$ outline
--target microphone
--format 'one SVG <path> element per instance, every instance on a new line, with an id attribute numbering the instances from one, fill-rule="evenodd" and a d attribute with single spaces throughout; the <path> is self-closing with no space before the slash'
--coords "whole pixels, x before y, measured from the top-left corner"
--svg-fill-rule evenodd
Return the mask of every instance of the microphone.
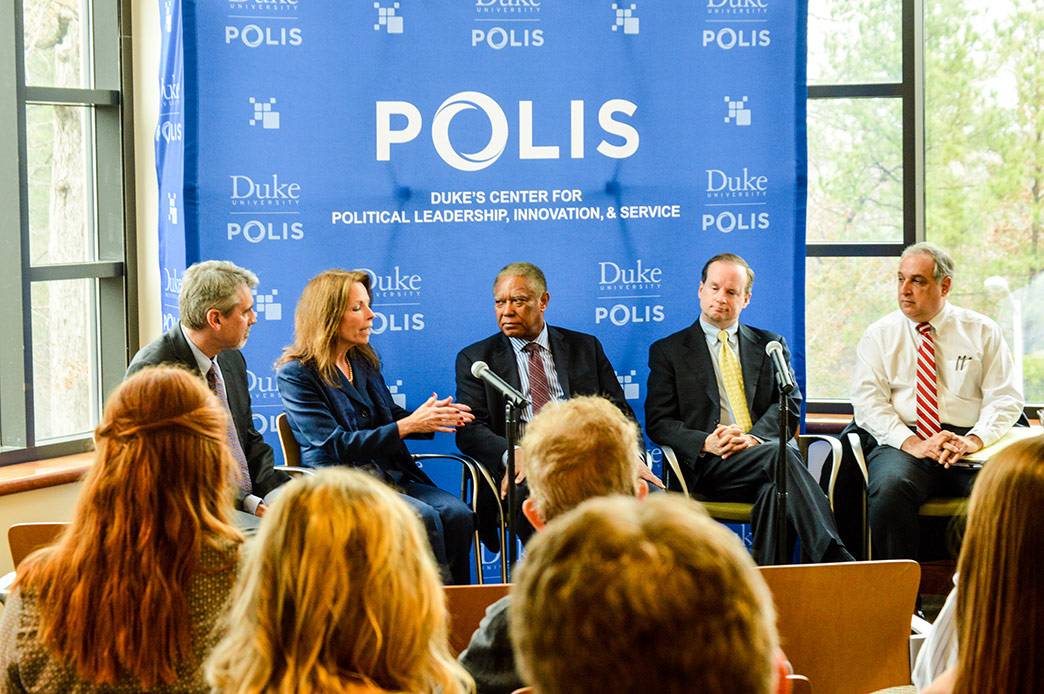
<path id="1" fill-rule="evenodd" d="M 765 349 L 766 353 L 771 359 L 779 388 L 784 394 L 788 394 L 795 390 L 797 386 L 793 379 L 788 365 L 784 355 L 783 348 L 780 342 L 773 340 L 767 344 Z"/>
<path id="2" fill-rule="evenodd" d="M 495 389 L 509 401 L 513 406 L 521 408 L 526 406 L 527 401 L 524 395 L 500 377 L 490 369 L 486 362 L 482 361 L 477 361 L 472 364 L 471 370 L 471 374 L 475 377 L 484 381 Z"/>

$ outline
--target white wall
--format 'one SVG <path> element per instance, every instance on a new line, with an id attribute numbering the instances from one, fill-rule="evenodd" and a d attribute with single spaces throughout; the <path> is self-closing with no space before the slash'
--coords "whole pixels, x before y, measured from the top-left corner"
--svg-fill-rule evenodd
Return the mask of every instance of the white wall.
<path id="1" fill-rule="evenodd" d="M 160 100 L 159 75 L 160 47 L 160 30 L 159 3 L 153 1 L 133 3 L 132 37 L 134 93 L 133 97 L 136 219 L 139 320 L 139 338 L 143 346 L 160 334 L 162 326 L 161 305 L 161 280 L 158 262 L 158 216 L 157 183 L 155 167 L 154 136 Z"/>
<path id="2" fill-rule="evenodd" d="M 3 530 L 3 539 L 2 544 L 4 551 L 0 553 L 0 576 L 14 569 L 7 540 L 7 528 L 17 523 L 55 521 L 67 521 L 71 520 L 76 500 L 83 482 L 75 482 L 67 484 L 8 495 L 0 496 L 0 526 Z"/>

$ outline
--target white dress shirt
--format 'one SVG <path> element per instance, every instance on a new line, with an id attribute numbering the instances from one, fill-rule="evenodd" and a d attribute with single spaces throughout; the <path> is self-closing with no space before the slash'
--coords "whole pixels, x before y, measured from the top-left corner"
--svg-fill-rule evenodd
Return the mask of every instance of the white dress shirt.
<path id="1" fill-rule="evenodd" d="M 969 435 L 977 435 L 986 447 L 1001 438 L 1019 418 L 1024 404 L 1021 383 L 1016 383 L 1012 356 L 997 324 L 984 315 L 946 303 L 930 322 L 933 327 L 940 422 L 958 427 L 970 427 Z M 899 448 L 913 433 L 912 429 L 916 424 L 916 368 L 919 339 L 915 323 L 898 310 L 870 325 L 859 343 L 852 395 L 855 421 L 881 444 Z"/>

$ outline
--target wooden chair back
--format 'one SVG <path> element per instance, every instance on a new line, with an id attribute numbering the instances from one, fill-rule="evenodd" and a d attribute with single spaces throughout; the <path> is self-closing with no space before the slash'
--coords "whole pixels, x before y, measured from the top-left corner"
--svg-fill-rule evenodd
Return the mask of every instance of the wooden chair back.
<path id="1" fill-rule="evenodd" d="M 762 567 L 758 569 L 772 592 L 776 606 L 781 645 L 795 671 L 807 677 L 818 694 L 869 692 L 910 683 L 909 641 L 911 624 L 920 578 L 920 566 L 914 561 L 897 560 L 852 563 Z"/>
<path id="2" fill-rule="evenodd" d="M 8 532 L 8 538 L 13 564 L 16 569 L 23 559 L 37 549 L 52 544 L 69 523 L 63 522 L 37 522 L 35 523 L 21 523 L 10 526 Z"/>
<path id="3" fill-rule="evenodd" d="M 445 591 L 450 621 L 449 647 L 455 657 L 466 648 L 485 613 L 487 607 L 506 595 L 510 589 L 510 584 L 487 584 L 480 585 L 446 586 Z"/>
<path id="4" fill-rule="evenodd" d="M 278 436 L 284 459 L 284 465 L 290 467 L 300 467 L 301 454 L 300 453 L 300 446 L 294 436 L 289 423 L 286 412 L 281 412 L 277 417 L 276 423 Z"/>

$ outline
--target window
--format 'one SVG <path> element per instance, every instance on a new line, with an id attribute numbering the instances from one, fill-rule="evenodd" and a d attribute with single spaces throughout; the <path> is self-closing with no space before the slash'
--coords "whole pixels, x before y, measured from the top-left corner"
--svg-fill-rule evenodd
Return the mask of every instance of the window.
<path id="1" fill-rule="evenodd" d="M 0 323 L 6 327 L 0 335 L 0 463 L 87 450 L 93 425 L 98 421 L 103 397 L 122 378 L 127 352 L 126 246 L 124 197 L 134 190 L 125 172 L 121 123 L 120 4 L 115 0 L 17 0 L 0 6 L 0 126 L 5 134 L 0 143 L 0 240 Z"/>
<path id="2" fill-rule="evenodd" d="M 1042 127 L 1044 72 L 1039 43 L 1044 26 L 1037 3 L 1027 0 L 809 0 L 808 104 L 809 180 L 806 283 L 808 393 L 813 411 L 851 411 L 848 402 L 856 342 L 870 323 L 895 308 L 894 274 L 902 247 L 921 239 L 937 242 L 953 254 L 957 267 L 952 301 L 998 320 L 1023 372 L 1027 403 L 1044 403 L 1044 234 L 1044 151 Z"/>

